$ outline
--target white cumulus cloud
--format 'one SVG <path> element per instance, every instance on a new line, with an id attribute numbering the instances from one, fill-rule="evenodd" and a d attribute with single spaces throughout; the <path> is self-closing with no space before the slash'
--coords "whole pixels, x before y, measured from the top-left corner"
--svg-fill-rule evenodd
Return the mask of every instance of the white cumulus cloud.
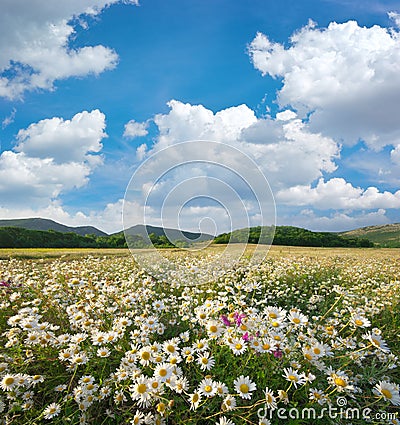
<path id="1" fill-rule="evenodd" d="M 27 204 L 32 208 L 42 208 L 57 199 L 61 193 L 84 186 L 94 168 L 102 162 L 102 157 L 98 154 L 102 148 L 101 140 L 105 137 L 105 116 L 98 109 L 91 112 L 84 111 L 75 115 L 71 120 L 66 120 L 56 117 L 32 124 L 26 129 L 20 131 L 17 137 L 18 143 L 13 151 L 3 151 L 0 156 L 0 196 L 2 208 L 19 207 Z"/>
<path id="2" fill-rule="evenodd" d="M 297 185 L 281 191 L 276 194 L 278 201 L 288 205 L 304 206 L 309 205 L 321 210 L 335 209 L 338 210 L 364 210 L 382 208 L 388 209 L 393 208 L 400 208 L 400 190 L 394 193 L 386 191 L 381 192 L 375 187 L 370 187 L 363 189 L 359 187 L 355 187 L 343 178 L 333 178 L 325 182 L 322 178 L 314 188 L 309 185 Z"/>
<path id="3" fill-rule="evenodd" d="M 397 29 L 375 26 L 362 28 L 355 20 L 343 23 L 331 23 L 325 28 L 317 28 L 314 24 L 310 24 L 293 34 L 287 47 L 282 44 L 271 41 L 267 35 L 258 33 L 249 46 L 249 53 L 255 67 L 263 74 L 282 79 L 283 85 L 278 92 L 278 101 L 281 106 L 290 105 L 302 114 L 312 113 L 310 119 L 310 127 L 313 131 L 320 132 L 352 145 L 362 138 L 370 148 L 377 149 L 400 140 L 400 129 L 398 125 L 398 111 L 400 107 L 400 35 Z M 398 14 L 392 14 L 393 19 L 398 19 Z"/>
<path id="4" fill-rule="evenodd" d="M 123 136 L 129 138 L 133 139 L 133 138 L 146 136 L 148 133 L 147 126 L 148 128 L 148 123 L 145 122 L 143 123 L 136 122 L 135 120 L 130 120 L 125 126 Z"/>
<path id="5" fill-rule="evenodd" d="M 1 0 L 0 5 L 0 97 L 12 99 L 21 97 L 25 91 L 36 89 L 52 89 L 56 80 L 93 74 L 98 74 L 117 65 L 118 54 L 111 48 L 101 45 L 72 48 L 69 43 L 75 31 L 72 20 L 83 15 L 92 16 L 100 14 L 103 9 L 122 0 L 78 0 L 58 1 L 34 0 L 27 2 L 23 0 Z M 126 3 L 138 4 L 136 0 L 125 0 Z"/>

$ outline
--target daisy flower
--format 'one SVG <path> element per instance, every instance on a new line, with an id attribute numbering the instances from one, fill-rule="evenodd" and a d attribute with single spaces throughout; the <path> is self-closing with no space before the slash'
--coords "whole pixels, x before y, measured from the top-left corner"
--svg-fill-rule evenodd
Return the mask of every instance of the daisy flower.
<path id="1" fill-rule="evenodd" d="M 197 361 L 202 371 L 208 371 L 215 365 L 215 361 L 212 355 L 208 352 L 203 352 L 198 356 Z"/>
<path id="2" fill-rule="evenodd" d="M 209 321 L 207 324 L 206 329 L 209 336 L 214 339 L 218 337 L 222 334 L 223 330 L 222 326 L 216 321 Z"/>
<path id="3" fill-rule="evenodd" d="M 229 345 L 230 348 L 235 355 L 240 355 L 244 353 L 246 351 L 247 347 L 246 342 L 242 339 L 236 338 L 232 338 L 232 342 Z"/>
<path id="4" fill-rule="evenodd" d="M 130 422 L 131 425 L 140 425 L 144 423 L 144 417 L 145 417 L 144 413 L 138 410 L 137 409 L 131 421 Z"/>
<path id="5" fill-rule="evenodd" d="M 369 327 L 371 326 L 371 322 L 366 318 L 359 314 L 356 314 L 352 316 L 351 321 L 352 324 L 357 327 Z"/>
<path id="6" fill-rule="evenodd" d="M 104 347 L 97 349 L 97 356 L 100 357 L 104 357 L 102 358 L 108 357 L 111 353 L 109 349 L 105 347 Z"/>
<path id="7" fill-rule="evenodd" d="M 202 340 L 197 340 L 193 345 L 193 349 L 194 349 L 199 352 L 204 351 L 205 351 L 209 348 L 208 343 L 209 342 L 205 339 L 200 339 Z"/>
<path id="8" fill-rule="evenodd" d="M 134 383 L 130 388 L 131 394 L 132 399 L 138 401 L 139 405 L 146 407 L 150 404 L 151 396 L 152 391 L 149 385 L 149 381 L 145 376 L 141 376 L 136 379 L 135 385 Z"/>
<path id="9" fill-rule="evenodd" d="M 236 399 L 231 395 L 227 395 L 223 401 L 221 408 L 224 411 L 230 411 L 235 409 L 236 405 Z"/>
<path id="10" fill-rule="evenodd" d="M 179 338 L 173 338 L 169 340 L 164 342 L 163 345 L 163 349 L 165 353 L 171 356 L 172 355 L 176 356 L 177 354 L 178 356 L 179 346 L 178 348 Z"/>
<path id="11" fill-rule="evenodd" d="M 201 401 L 201 396 L 200 392 L 194 392 L 194 393 L 189 395 L 189 401 L 191 405 L 190 408 L 190 410 L 195 410 L 198 408 L 199 404 Z"/>
<path id="12" fill-rule="evenodd" d="M 189 387 L 189 382 L 186 377 L 182 377 L 180 378 L 174 378 L 171 383 L 170 387 L 176 392 L 179 394 L 180 394 L 184 391 L 188 391 L 187 390 Z"/>
<path id="13" fill-rule="evenodd" d="M 228 388 L 223 382 L 216 382 L 217 391 L 217 395 L 221 397 L 229 393 Z"/>
<path id="14" fill-rule="evenodd" d="M 288 320 L 293 324 L 296 326 L 303 326 L 307 324 L 308 323 L 308 319 L 305 315 L 300 312 L 296 310 L 291 310 L 288 316 Z"/>
<path id="15" fill-rule="evenodd" d="M 235 424 L 232 420 L 228 419 L 224 416 L 222 416 L 219 420 L 219 421 L 214 424 L 219 425 L 235 425 Z"/>
<path id="16" fill-rule="evenodd" d="M 381 336 L 376 333 L 372 332 L 369 333 L 363 336 L 364 338 L 368 340 L 377 348 L 383 351 L 384 352 L 389 352 L 390 350 L 388 346 Z"/>
<path id="17" fill-rule="evenodd" d="M 204 378 L 200 383 L 199 388 L 199 393 L 207 397 L 213 397 L 216 393 L 217 389 L 215 383 L 215 382 L 208 378 Z"/>
<path id="18" fill-rule="evenodd" d="M 246 399 L 250 399 L 252 395 L 251 392 L 256 390 L 256 384 L 251 381 L 249 377 L 245 377 L 242 375 L 234 381 L 234 387 L 237 392 L 241 398 Z"/>
<path id="19" fill-rule="evenodd" d="M 381 381 L 377 384 L 376 384 L 374 390 L 373 388 L 373 393 L 378 396 L 381 397 L 383 396 L 385 400 L 386 400 L 390 401 L 393 405 L 398 406 L 400 406 L 400 402 L 399 385 L 394 384 L 386 381 Z"/>
<path id="20" fill-rule="evenodd" d="M 266 386 L 265 393 L 265 402 L 267 407 L 273 410 L 276 409 L 277 405 L 276 400 L 273 394 L 273 390 L 271 390 L 267 387 Z"/>
<path id="21" fill-rule="evenodd" d="M 298 385 L 303 385 L 306 381 L 303 374 L 299 374 L 298 371 L 293 369 L 294 368 L 284 368 L 284 373 L 282 376 L 288 381 L 294 384 L 295 387 L 297 388 Z"/>
<path id="22" fill-rule="evenodd" d="M 331 373 L 329 377 L 328 376 L 328 380 L 330 384 L 334 384 L 339 392 L 347 390 L 354 390 L 354 386 L 350 384 L 350 379 L 344 372 L 338 371 L 335 373 Z"/>
<path id="23" fill-rule="evenodd" d="M 7 374 L 6 374 L 2 379 L 0 386 L 4 391 L 11 391 L 17 386 L 18 382 L 17 377 L 13 375 Z"/>
<path id="24" fill-rule="evenodd" d="M 150 346 L 145 346 L 139 351 L 137 356 L 141 365 L 144 366 L 148 366 L 152 360 L 152 354 L 153 354 Z"/>
<path id="25" fill-rule="evenodd" d="M 172 365 L 168 363 L 161 363 L 163 364 L 159 364 L 155 369 L 153 375 L 155 379 L 159 380 L 160 382 L 164 382 L 171 377 L 172 373 Z"/>
<path id="26" fill-rule="evenodd" d="M 321 405 L 327 402 L 327 398 L 323 391 L 315 388 L 310 388 L 309 393 L 309 400 L 319 402 L 317 403 Z"/>
<path id="27" fill-rule="evenodd" d="M 46 407 L 46 408 L 43 412 L 45 420 L 46 419 L 51 419 L 56 416 L 60 413 L 61 409 L 60 405 L 56 403 L 51 403 L 50 405 Z"/>

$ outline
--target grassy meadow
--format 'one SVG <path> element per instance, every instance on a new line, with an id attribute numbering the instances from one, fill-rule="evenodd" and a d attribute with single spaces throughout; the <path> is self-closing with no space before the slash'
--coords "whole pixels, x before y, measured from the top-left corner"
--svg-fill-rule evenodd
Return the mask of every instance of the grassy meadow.
<path id="1" fill-rule="evenodd" d="M 202 285 L 194 285 L 178 273 L 158 273 L 156 278 L 139 268 L 127 250 L 0 250 L 0 424 L 175 424 L 179 425 L 236 424 L 398 424 L 399 396 L 400 308 L 400 249 L 334 249 L 273 246 L 262 264 L 253 266 L 244 259 L 232 269 Z M 192 259 L 184 250 L 167 251 L 189 267 L 202 267 L 208 256 L 224 247 L 213 247 Z"/>

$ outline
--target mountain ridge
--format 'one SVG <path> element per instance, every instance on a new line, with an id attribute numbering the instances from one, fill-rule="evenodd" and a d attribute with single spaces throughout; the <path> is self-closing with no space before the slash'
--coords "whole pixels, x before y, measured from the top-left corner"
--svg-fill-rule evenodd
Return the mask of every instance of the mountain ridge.
<path id="1" fill-rule="evenodd" d="M 365 238 L 378 245 L 382 247 L 389 247 L 396 248 L 400 247 L 400 223 L 393 223 L 381 225 L 367 226 L 340 233 L 343 237 L 360 237 Z"/>
<path id="2" fill-rule="evenodd" d="M 51 230 L 56 231 L 62 233 L 75 233 L 79 235 L 84 236 L 87 234 L 93 234 L 97 236 L 108 236 L 108 234 L 100 230 L 93 226 L 76 226 L 76 227 L 64 225 L 53 220 L 34 217 L 35 218 L 15 219 L 0 219 L 0 227 L 15 227 L 22 228 L 30 230 L 38 230 L 47 231 Z"/>
<path id="3" fill-rule="evenodd" d="M 15 219 L 0 219 L 0 228 L 7 227 L 16 227 L 30 230 L 45 231 L 52 231 L 64 233 L 74 233 L 81 236 L 90 235 L 94 235 L 98 237 L 122 236 L 124 233 L 130 235 L 136 235 L 142 237 L 145 241 L 149 241 L 149 237 L 152 233 L 158 237 L 162 237 L 167 234 L 170 240 L 173 241 L 185 239 L 190 242 L 195 242 L 209 240 L 220 237 L 221 235 L 215 237 L 210 234 L 172 229 L 155 226 L 141 224 L 133 226 L 125 231 L 121 231 L 109 234 L 100 230 L 93 226 L 68 226 L 49 219 L 34 217 L 35 218 Z M 366 239 L 378 246 L 395 248 L 400 246 L 400 223 L 390 223 L 392 224 L 366 226 L 347 231 L 337 232 L 321 232 L 339 235 L 345 238 L 359 238 Z M 277 226 L 277 228 L 285 228 L 289 229 L 291 226 Z M 239 229 L 233 232 L 243 231 Z"/>

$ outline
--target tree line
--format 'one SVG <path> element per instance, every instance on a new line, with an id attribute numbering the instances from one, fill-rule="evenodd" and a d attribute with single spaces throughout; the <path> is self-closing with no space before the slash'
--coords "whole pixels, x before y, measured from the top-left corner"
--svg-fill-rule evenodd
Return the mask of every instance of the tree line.
<path id="1" fill-rule="evenodd" d="M 148 239 L 138 235 L 128 235 L 126 240 L 123 232 L 105 236 L 87 235 L 83 236 L 72 232 L 64 233 L 51 230 L 46 231 L 32 230 L 15 227 L 0 227 L 0 248 L 127 248 L 129 243 L 129 248 L 146 248 L 152 246 L 163 248 L 188 247 L 187 243 L 180 241 L 171 242 L 165 235 L 150 234 Z M 248 229 L 236 230 L 230 233 L 221 234 L 214 239 L 214 243 L 218 244 L 237 243 L 270 243 L 273 235 L 273 244 L 278 245 L 314 247 L 374 247 L 373 243 L 367 239 L 343 237 L 336 233 L 324 232 L 313 232 L 305 229 L 289 226 L 279 226 L 275 228 L 275 234 L 273 234 L 274 227 L 263 228 L 259 226 Z"/>
<path id="2" fill-rule="evenodd" d="M 251 243 L 255 244 L 262 243 L 271 243 L 273 237 L 272 245 L 298 246 L 313 247 L 374 247 L 373 243 L 367 239 L 343 237 L 336 233 L 328 232 L 314 232 L 301 228 L 290 226 L 265 227 L 257 226 L 249 229 L 242 229 L 227 233 L 221 234 L 214 239 L 214 243 L 218 244 L 237 243 Z M 275 228 L 275 235 L 273 232 Z M 260 242 L 260 236 L 262 239 Z"/>

